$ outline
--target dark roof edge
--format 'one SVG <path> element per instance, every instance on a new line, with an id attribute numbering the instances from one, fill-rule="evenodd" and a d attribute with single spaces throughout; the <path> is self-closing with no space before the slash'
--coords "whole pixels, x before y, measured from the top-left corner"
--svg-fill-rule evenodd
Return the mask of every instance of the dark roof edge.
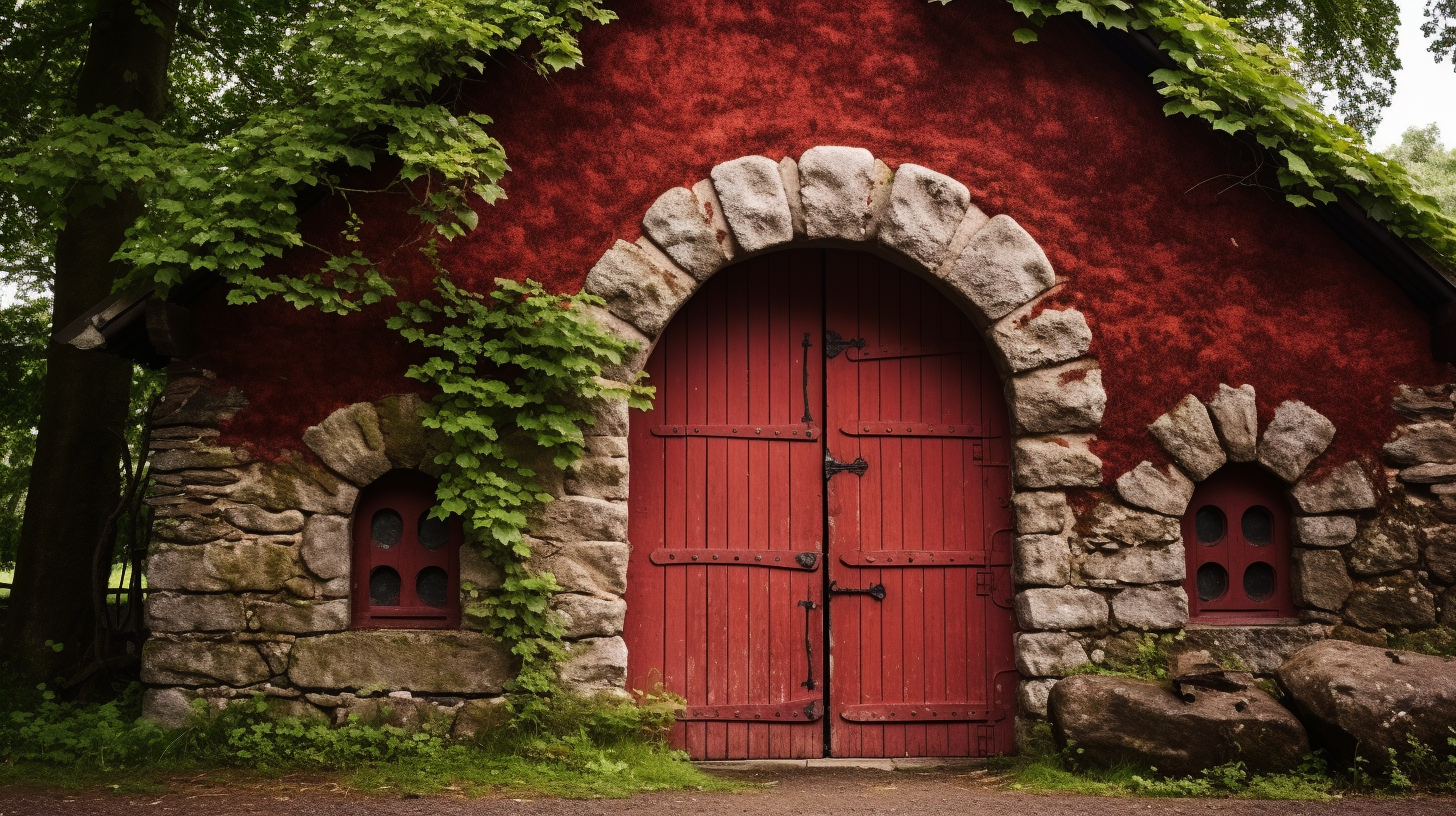
<path id="1" fill-rule="evenodd" d="M 1456 303 L 1456 271 L 1452 271 L 1424 245 L 1405 241 L 1367 214 L 1359 204 L 1347 196 L 1341 195 L 1336 203 L 1315 207 L 1314 212 L 1360 254 L 1387 276 L 1420 308 L 1433 315 L 1440 314 L 1446 305 Z M 1124 31 L 1096 26 L 1084 21 L 1106 45 L 1135 70 L 1146 75 L 1163 68 L 1178 69 L 1178 64 L 1143 31 Z M 1228 134 L 1218 134 L 1229 139 L 1237 138 Z"/>

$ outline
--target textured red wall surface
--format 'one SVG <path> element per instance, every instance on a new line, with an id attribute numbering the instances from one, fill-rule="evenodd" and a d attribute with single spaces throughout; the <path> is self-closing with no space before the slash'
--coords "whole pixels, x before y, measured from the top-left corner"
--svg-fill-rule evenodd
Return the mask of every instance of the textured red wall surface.
<path id="1" fill-rule="evenodd" d="M 1339 435 L 1322 463 L 1374 454 L 1396 421 L 1388 403 L 1395 383 L 1428 384 L 1452 380 L 1453 369 L 1430 360 L 1428 319 L 1399 290 L 1311 214 L 1293 209 L 1274 191 L 1232 184 L 1249 168 L 1249 155 L 1199 122 L 1166 118 L 1150 81 L 1129 68 L 1078 22 L 1054 20 L 1034 45 L 1018 45 L 1010 33 L 1026 23 L 1002 0 L 827 2 L 730 2 L 637 0 L 612 3 L 622 20 L 584 33 L 585 67 L 543 78 L 511 56 L 467 90 L 468 107 L 491 115 L 513 169 L 504 182 L 509 198 L 481 211 L 480 230 L 452 245 L 442 258 L 458 279 L 484 290 L 494 277 L 534 278 L 559 291 L 574 291 L 613 239 L 638 237 L 640 216 L 662 191 L 703 178 L 716 163 L 754 153 L 777 159 L 822 144 L 864 146 L 889 164 L 918 163 L 960 179 L 984 212 L 1010 214 L 1038 240 L 1069 285 L 1058 299 L 1087 313 L 1110 399 L 1099 446 L 1109 481 L 1143 458 L 1164 461 L 1145 426 L 1189 392 L 1208 399 L 1220 382 L 1255 384 L 1264 423 L 1281 400 L 1302 399 L 1335 421 Z M 245 391 L 253 404 L 233 422 L 227 438 L 267 453 L 300 446 L 300 432 L 342 405 L 420 386 L 401 377 L 413 353 L 381 325 L 389 307 L 343 318 L 296 312 L 280 303 L 230 309 L 214 303 L 201 309 L 202 363 Z M 407 286 L 426 277 L 412 244 L 420 232 L 401 197 L 367 204 L 368 250 Z M 326 243 L 339 214 L 326 204 L 309 213 L 308 232 Z M 313 261 L 302 251 L 279 267 Z"/>

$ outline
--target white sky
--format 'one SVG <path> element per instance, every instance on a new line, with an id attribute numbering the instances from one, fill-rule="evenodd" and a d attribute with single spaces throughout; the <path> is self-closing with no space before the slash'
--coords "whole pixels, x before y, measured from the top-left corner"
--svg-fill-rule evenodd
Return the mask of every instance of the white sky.
<path id="1" fill-rule="evenodd" d="M 1392 104 L 1385 112 L 1383 121 L 1375 136 L 1374 144 L 1377 149 L 1383 149 L 1399 141 L 1402 132 L 1411 126 L 1424 126 L 1433 122 L 1439 123 L 1443 141 L 1448 148 L 1456 145 L 1456 75 L 1450 59 L 1438 64 L 1426 49 L 1427 41 L 1420 31 L 1423 15 L 1424 0 L 1399 0 L 1401 19 L 1399 55 L 1404 68 L 1397 73 L 1397 88 Z"/>

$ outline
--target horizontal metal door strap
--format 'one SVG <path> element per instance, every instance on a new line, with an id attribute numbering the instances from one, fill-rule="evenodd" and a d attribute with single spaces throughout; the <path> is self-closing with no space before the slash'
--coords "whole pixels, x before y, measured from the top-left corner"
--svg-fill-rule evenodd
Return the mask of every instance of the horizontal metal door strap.
<path id="1" fill-rule="evenodd" d="M 752 424 L 734 425 L 708 425 L 681 424 L 652 426 L 650 433 L 655 436 L 684 438 L 701 437 L 715 437 L 800 442 L 817 440 L 821 434 L 820 429 L 811 425 L 799 424 L 756 425 Z"/>
<path id="2" fill-rule="evenodd" d="M 878 551 L 856 550 L 839 555 L 840 561 L 847 566 L 860 567 L 892 568 L 897 567 L 932 567 L 955 566 L 960 567 L 983 566 L 988 563 L 988 553 L 983 551 L 892 550 Z"/>
<path id="3" fill-rule="evenodd" d="M 964 423 L 931 423 L 861 419 L 848 422 L 840 428 L 841 433 L 850 436 L 879 436 L 965 438 L 989 438 L 981 434 L 976 426 Z"/>
<path id="4" fill-rule="evenodd" d="M 813 722 L 823 717 L 822 698 L 816 697 L 775 704 L 707 705 L 692 705 L 680 711 L 677 721 L 740 721 L 781 722 Z"/>
<path id="5" fill-rule="evenodd" d="M 671 548 L 655 549 L 648 554 L 652 564 L 664 566 L 704 566 L 709 565 L 754 566 L 810 571 L 815 570 L 818 564 L 818 552 L 791 552 L 780 550 Z"/>
<path id="6" fill-rule="evenodd" d="M 876 704 L 847 706 L 839 712 L 842 719 L 853 722 L 940 722 L 987 721 L 992 719 L 992 712 L 984 702 L 929 702 L 924 703 Z"/>

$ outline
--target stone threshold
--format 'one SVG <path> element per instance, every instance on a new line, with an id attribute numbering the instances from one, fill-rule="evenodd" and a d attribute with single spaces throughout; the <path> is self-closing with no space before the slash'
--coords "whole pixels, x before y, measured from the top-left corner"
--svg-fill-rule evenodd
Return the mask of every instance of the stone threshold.
<path id="1" fill-rule="evenodd" d="M 699 761 L 692 763 L 697 767 L 707 771 L 768 771 L 790 769 L 857 769 L 886 771 L 932 769 L 941 770 L 982 767 L 987 763 L 984 758 L 965 757 L 843 758 L 837 757 L 813 759 L 766 759 Z"/>

